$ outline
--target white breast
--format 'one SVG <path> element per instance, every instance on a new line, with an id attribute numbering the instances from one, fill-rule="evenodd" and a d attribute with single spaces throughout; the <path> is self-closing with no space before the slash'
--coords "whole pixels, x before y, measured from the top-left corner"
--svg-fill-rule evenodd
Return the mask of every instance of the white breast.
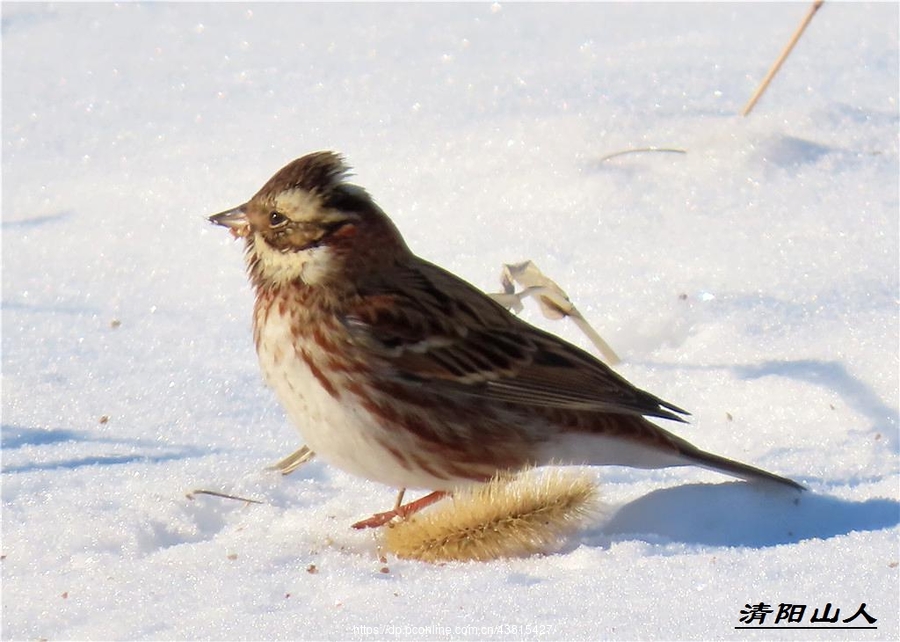
<path id="1" fill-rule="evenodd" d="M 325 388 L 301 355 L 306 345 L 291 332 L 290 318 L 272 309 L 258 327 L 258 356 L 265 380 L 275 391 L 287 413 L 301 434 L 307 446 L 328 462 L 352 474 L 395 487 L 420 487 L 435 488 L 434 484 L 447 482 L 429 479 L 419 471 L 408 471 L 381 445 L 381 441 L 390 439 L 390 435 L 361 408 L 351 393 L 339 389 L 336 397 Z"/>

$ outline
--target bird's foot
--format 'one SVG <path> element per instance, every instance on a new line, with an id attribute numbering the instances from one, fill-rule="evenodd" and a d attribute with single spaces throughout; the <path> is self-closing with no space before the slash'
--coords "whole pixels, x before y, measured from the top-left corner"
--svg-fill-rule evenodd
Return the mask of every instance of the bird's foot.
<path id="1" fill-rule="evenodd" d="M 421 498 L 403 505 L 397 506 L 392 510 L 375 514 L 368 518 L 355 523 L 351 526 L 355 529 L 375 528 L 380 527 L 395 519 L 404 519 L 417 512 L 437 502 L 448 494 L 446 491 L 435 491 Z"/>

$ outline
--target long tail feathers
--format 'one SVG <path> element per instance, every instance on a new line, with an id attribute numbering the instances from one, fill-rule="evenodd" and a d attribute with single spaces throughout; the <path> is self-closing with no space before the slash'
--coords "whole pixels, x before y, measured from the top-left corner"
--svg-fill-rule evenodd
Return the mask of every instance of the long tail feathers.
<path id="1" fill-rule="evenodd" d="M 682 445 L 681 454 L 694 464 L 706 468 L 721 472 L 752 482 L 758 482 L 773 483 L 789 487 L 795 490 L 804 491 L 806 487 L 792 480 L 761 469 L 701 450 L 687 443 L 686 447 Z"/>

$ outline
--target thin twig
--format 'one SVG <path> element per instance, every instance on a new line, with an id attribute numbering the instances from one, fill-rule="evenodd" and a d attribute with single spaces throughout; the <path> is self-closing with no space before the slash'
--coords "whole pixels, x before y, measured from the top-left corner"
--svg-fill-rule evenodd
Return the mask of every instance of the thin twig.
<path id="1" fill-rule="evenodd" d="M 288 475 L 301 466 L 313 458 L 316 454 L 305 445 L 299 449 L 268 468 L 271 470 L 279 470 L 284 475 Z"/>
<path id="2" fill-rule="evenodd" d="M 780 55 L 754 93 L 742 111 L 742 116 L 747 116 L 752 110 L 786 59 L 789 55 L 815 14 L 824 2 L 824 0 L 815 0 L 810 7 L 807 13 Z"/>
<path id="3" fill-rule="evenodd" d="M 215 491 L 205 490 L 199 489 L 201 490 L 194 490 L 188 493 L 187 497 L 192 500 L 194 495 L 208 495 L 228 499 L 247 502 L 247 503 L 258 504 L 265 504 L 262 501 L 235 496 Z"/>
<path id="4" fill-rule="evenodd" d="M 532 297 L 537 301 L 544 316 L 556 320 L 569 316 L 592 342 L 609 365 L 617 365 L 621 360 L 612 349 L 587 322 L 559 285 L 542 273 L 531 260 L 513 264 L 504 264 L 500 279 L 504 292 L 489 294 L 493 299 L 505 307 L 518 314 L 523 308 L 522 300 L 527 297 Z M 516 283 L 524 288 L 519 293 L 515 292 Z"/>
<path id="5" fill-rule="evenodd" d="M 600 158 L 597 162 L 599 164 L 611 159 L 621 156 L 634 153 L 657 152 L 661 152 L 685 154 L 686 150 L 674 148 L 648 147 L 636 148 L 617 151 Z"/>

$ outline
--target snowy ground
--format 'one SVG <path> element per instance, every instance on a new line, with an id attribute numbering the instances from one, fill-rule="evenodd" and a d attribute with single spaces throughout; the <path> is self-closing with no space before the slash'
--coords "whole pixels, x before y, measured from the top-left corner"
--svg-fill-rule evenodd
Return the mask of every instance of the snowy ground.
<path id="1" fill-rule="evenodd" d="M 806 10 L 806 5 L 176 5 L 3 4 L 2 395 L 2 635 L 4 639 L 518 639 L 899 639 L 898 620 L 898 24 L 898 5 L 826 4 L 751 118 L 735 117 Z M 350 522 L 391 505 L 393 492 L 315 462 L 287 479 L 263 469 L 301 444 L 259 376 L 248 328 L 252 295 L 244 277 L 240 246 L 203 216 L 243 202 L 283 163 L 318 148 L 341 150 L 417 252 L 494 291 L 501 263 L 531 258 L 560 284 L 625 360 L 619 369 L 629 380 L 693 412 L 693 424 L 676 430 L 702 447 L 793 477 L 812 489 L 798 501 L 699 470 L 597 469 L 609 514 L 556 555 L 483 564 L 433 566 L 377 557 L 373 535 L 349 530 Z M 745 603 L 808 605 L 801 624 L 829 602 L 847 618 L 864 602 L 878 629 L 780 632 L 736 629 Z M 678 146 L 688 154 L 642 154 L 600 162 L 606 153 L 643 146 Z M 254 497 L 264 506 L 185 494 L 198 487 Z M 570 323 L 549 323 L 529 308 L 527 318 L 587 347 Z"/>

